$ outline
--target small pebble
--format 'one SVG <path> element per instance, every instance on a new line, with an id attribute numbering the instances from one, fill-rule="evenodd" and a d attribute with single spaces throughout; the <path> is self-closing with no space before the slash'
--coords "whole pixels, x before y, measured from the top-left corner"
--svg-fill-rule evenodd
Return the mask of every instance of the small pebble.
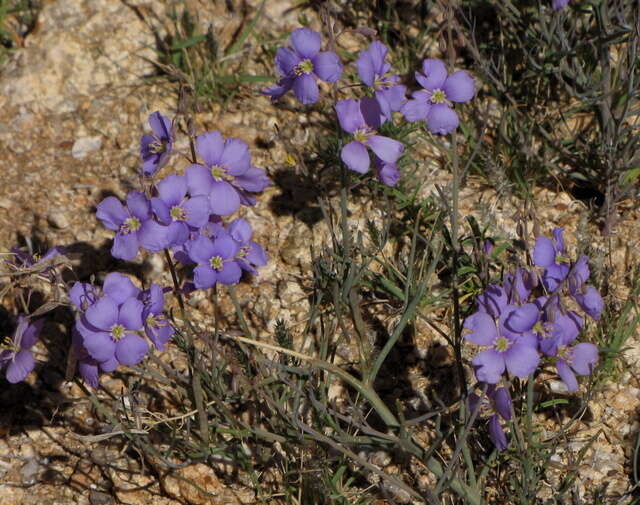
<path id="1" fill-rule="evenodd" d="M 76 159 L 81 159 L 87 157 L 90 153 L 94 151 L 99 150 L 102 144 L 102 139 L 99 135 L 94 137 L 84 137 L 77 139 L 74 143 L 72 147 L 72 157 Z"/>
<path id="2" fill-rule="evenodd" d="M 70 226 L 70 222 L 64 210 L 57 208 L 53 208 L 55 209 L 51 209 L 47 218 L 48 223 L 53 227 L 59 229 L 64 229 Z"/>

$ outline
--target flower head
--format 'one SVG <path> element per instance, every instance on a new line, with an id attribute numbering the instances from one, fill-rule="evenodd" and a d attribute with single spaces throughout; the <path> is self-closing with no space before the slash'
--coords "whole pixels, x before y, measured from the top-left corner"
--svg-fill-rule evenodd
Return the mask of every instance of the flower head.
<path id="1" fill-rule="evenodd" d="M 319 79 L 326 82 L 335 82 L 340 78 L 343 68 L 337 55 L 329 51 L 321 52 L 321 38 L 319 33 L 307 28 L 298 28 L 291 35 L 291 48 L 285 47 L 278 48 L 275 59 L 277 71 L 281 78 L 275 86 L 262 90 L 262 93 L 269 96 L 274 100 L 278 99 L 291 89 L 302 104 L 313 104 L 319 100 L 319 90 L 316 80 Z"/>
<path id="2" fill-rule="evenodd" d="M 154 344 L 158 350 L 164 350 L 168 341 L 170 340 L 174 333 L 173 327 L 168 321 L 164 312 L 164 291 L 158 284 L 152 284 L 149 289 L 140 294 L 140 298 L 144 305 L 142 316 L 145 332 Z"/>
<path id="3" fill-rule="evenodd" d="M 20 315 L 18 319 L 18 324 L 12 338 L 4 343 L 0 343 L 0 371 L 4 370 L 7 381 L 13 384 L 23 381 L 33 369 L 35 365 L 35 360 L 30 350 L 37 341 L 40 332 L 44 323 L 42 319 L 31 323 L 28 317 Z"/>
<path id="4" fill-rule="evenodd" d="M 588 375 L 592 373 L 594 367 L 598 360 L 598 347 L 590 343 L 580 343 L 574 346 L 562 346 L 557 349 L 557 355 L 556 368 L 561 378 L 565 384 L 568 392 L 574 392 L 578 390 L 578 383 L 575 374 L 582 375 Z"/>
<path id="5" fill-rule="evenodd" d="M 143 303 L 135 298 L 129 298 L 120 304 L 109 296 L 103 296 L 87 309 L 85 313 L 76 321 L 76 327 L 83 339 L 83 345 L 92 359 L 99 363 L 106 362 L 111 362 L 115 360 L 116 364 L 133 365 L 140 362 L 148 350 L 148 343 L 136 333 L 143 328 L 142 315 Z"/>
<path id="6" fill-rule="evenodd" d="M 169 241 L 168 228 L 159 224 L 152 219 L 150 202 L 141 192 L 133 191 L 128 194 L 125 207 L 116 197 L 108 197 L 98 204 L 96 216 L 101 220 L 104 226 L 116 232 L 111 252 L 113 257 L 125 260 L 131 260 L 135 259 L 141 246 L 154 253 L 166 248 Z"/>
<path id="7" fill-rule="evenodd" d="M 237 210 L 242 203 L 252 203 L 247 198 L 249 192 L 260 192 L 269 184 L 269 180 L 261 169 L 251 167 L 251 159 L 249 149 L 246 143 L 238 139 L 230 138 L 225 140 L 217 130 L 199 135 L 196 140 L 196 149 L 198 154 L 203 160 L 205 164 L 193 164 L 188 167 L 186 173 L 187 188 L 192 197 L 205 196 L 209 198 L 209 205 L 211 213 L 220 216 L 231 214 Z"/>
<path id="8" fill-rule="evenodd" d="M 554 292 L 566 278 L 570 269 L 570 259 L 567 257 L 563 234 L 563 228 L 559 227 L 553 230 L 553 239 L 541 236 L 536 239 L 532 255 L 533 261 L 536 266 L 544 268 L 542 278 L 542 282 L 547 292 Z"/>
<path id="9" fill-rule="evenodd" d="M 378 102 L 371 98 L 363 98 L 359 100 L 350 99 L 338 101 L 335 106 L 339 122 L 343 130 L 352 134 L 354 139 L 343 147 L 341 153 L 341 158 L 348 168 L 363 174 L 369 170 L 370 160 L 367 148 L 371 149 L 380 160 L 385 163 L 396 163 L 404 150 L 403 143 L 377 134 L 376 130 L 384 121 Z"/>
<path id="10" fill-rule="evenodd" d="M 509 391 L 506 387 L 491 384 L 487 386 L 486 394 L 482 397 L 474 393 L 470 395 L 468 401 L 471 412 L 479 409 L 480 417 L 489 418 L 489 435 L 495 447 L 500 451 L 504 450 L 508 447 L 508 442 L 500 421 L 501 418 L 505 420 L 510 420 L 512 416 L 512 402 Z"/>
<path id="11" fill-rule="evenodd" d="M 391 119 L 391 115 L 393 111 L 399 111 L 406 100 L 406 87 L 399 84 L 399 77 L 391 72 L 391 67 L 385 60 L 389 49 L 379 41 L 373 41 L 367 49 L 361 51 L 356 63 L 359 75 L 363 83 L 373 88 L 376 100 L 377 100 L 386 119 Z"/>
<path id="12" fill-rule="evenodd" d="M 152 176 L 166 164 L 172 151 L 174 139 L 173 128 L 170 120 L 157 111 L 149 115 L 149 124 L 153 132 L 153 135 L 146 134 L 142 136 L 140 152 L 142 160 L 141 165 L 142 173 L 147 176 Z"/>
<path id="13" fill-rule="evenodd" d="M 444 62 L 438 59 L 425 59 L 422 66 L 422 73 L 416 72 L 415 77 L 423 89 L 412 94 L 413 99 L 406 102 L 401 110 L 407 120 L 411 122 L 420 121 L 426 121 L 427 127 L 432 133 L 447 134 L 456 129 L 459 123 L 458 116 L 451 106 L 455 102 L 461 103 L 471 100 L 475 94 L 475 83 L 472 77 L 465 71 L 457 71 L 448 75 Z"/>
<path id="14" fill-rule="evenodd" d="M 157 184 L 158 196 L 151 199 L 151 206 L 159 222 L 168 227 L 169 246 L 182 245 L 188 240 L 190 228 L 199 228 L 205 225 L 209 219 L 210 213 L 208 197 L 203 195 L 191 197 L 187 196 L 187 180 L 186 176 L 170 175 Z"/>
<path id="15" fill-rule="evenodd" d="M 263 248 L 258 244 L 251 240 L 252 236 L 252 229 L 250 224 L 242 218 L 238 218 L 229 224 L 228 229 L 228 234 L 239 244 L 239 249 L 236 255 L 236 261 L 242 269 L 252 274 L 257 274 L 256 266 L 263 266 L 267 264 L 267 256 Z"/>
<path id="16" fill-rule="evenodd" d="M 530 331 L 537 319 L 537 309 L 529 304 L 521 307 L 508 306 L 500 313 L 498 325 L 494 318 L 485 312 L 477 312 L 466 318 L 463 325 L 466 340 L 474 344 L 485 347 L 473 358 L 473 362 L 478 380 L 492 384 L 497 384 L 505 370 L 518 378 L 526 378 L 537 368 L 539 361 L 539 355 L 537 351 L 538 344 L 536 336 Z"/>
<path id="17" fill-rule="evenodd" d="M 187 243 L 187 250 L 190 257 L 197 265 L 194 270 L 194 284 L 197 289 L 207 289 L 218 283 L 230 285 L 239 282 L 243 270 L 236 259 L 240 249 L 236 240 L 226 233 L 222 233 L 213 239 L 200 235 L 194 240 Z"/>

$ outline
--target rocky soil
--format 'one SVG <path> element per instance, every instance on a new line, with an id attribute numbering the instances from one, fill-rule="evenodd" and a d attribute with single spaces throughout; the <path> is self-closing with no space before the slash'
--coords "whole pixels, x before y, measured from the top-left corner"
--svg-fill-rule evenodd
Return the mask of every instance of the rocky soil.
<path id="1" fill-rule="evenodd" d="M 241 11 L 229 11 L 223 2 L 190 1 L 173 3 L 144 0 L 51 0 L 44 2 L 35 29 L 25 38 L 25 47 L 14 52 L 0 74 L 0 251 L 30 240 L 37 245 L 68 245 L 76 255 L 79 275 L 102 274 L 125 265 L 113 262 L 109 254 L 111 234 L 95 219 L 95 205 L 108 195 L 124 196 L 137 182 L 139 140 L 151 111 L 175 112 L 177 105 L 177 85 L 157 76 L 157 41 L 172 28 L 167 21 L 171 8 L 187 6 L 198 13 L 204 32 L 210 22 L 222 41 L 233 38 L 244 17 L 253 14 L 260 2 L 249 0 Z M 146 475 L 133 467 L 125 447 L 107 446 L 75 434 L 90 433 L 93 421 L 90 403 L 78 387 L 64 380 L 64 363 L 47 368 L 46 363 L 63 360 L 68 344 L 61 324 L 51 323 L 49 341 L 58 345 L 37 347 L 44 367 L 27 382 L 0 392 L 0 504 L 5 505 L 61 505 L 253 503 L 256 497 L 249 486 L 226 487 L 214 470 L 198 464 L 180 472 L 220 499 L 206 498 L 177 477 Z M 256 165 L 264 167 L 278 182 L 259 197 L 257 206 L 244 211 L 271 260 L 258 277 L 238 289 L 240 298 L 254 318 L 251 322 L 263 338 L 271 333 L 276 317 L 286 319 L 294 330 L 305 322 L 307 301 L 301 280 L 309 272 L 311 242 L 320 247 L 327 227 L 307 218 L 316 212 L 313 188 L 300 187 L 284 170 L 287 152 L 274 126 L 293 143 L 302 144 L 316 133 L 307 115 L 294 108 L 273 108 L 266 98 L 248 92 L 227 106 L 205 105 L 196 117 L 198 130 L 215 129 L 250 143 Z M 624 374 L 598 392 L 588 414 L 575 429 L 581 434 L 553 459 L 559 471 L 571 463 L 588 439 L 595 438 L 579 471 L 580 489 L 587 495 L 600 488 L 608 503 L 627 503 L 631 458 L 639 429 L 640 390 L 635 371 L 640 363 L 640 348 L 636 334 L 624 356 Z M 628 295 L 627 273 L 638 261 L 640 230 L 637 205 L 623 201 L 617 234 L 605 242 L 584 205 L 564 192 L 545 189 L 536 193 L 536 206 L 546 226 L 562 226 L 597 239 L 589 248 L 603 257 L 611 250 L 609 295 L 623 301 Z M 462 211 L 492 225 L 492 234 L 515 238 L 516 200 L 470 177 L 462 194 Z M 290 1 L 268 1 L 260 29 L 264 37 L 277 37 L 299 26 Z M 419 366 L 425 352 L 437 338 L 426 327 L 417 332 L 415 366 L 411 371 L 416 388 L 427 387 Z M 132 276 L 143 274 L 156 281 L 169 282 L 156 258 L 147 258 L 125 268 Z M 446 182 L 448 175 L 435 167 L 424 168 L 425 193 Z M 205 316 L 212 314 L 212 302 L 201 295 L 190 302 Z M 557 476 L 550 470 L 547 494 L 552 496 Z M 366 216 L 366 209 L 353 207 L 354 220 Z M 268 68 L 246 68 L 246 73 L 267 73 Z M 540 420 L 551 431 L 554 420 Z M 177 166 L 186 166 L 186 160 L 177 160 Z"/>

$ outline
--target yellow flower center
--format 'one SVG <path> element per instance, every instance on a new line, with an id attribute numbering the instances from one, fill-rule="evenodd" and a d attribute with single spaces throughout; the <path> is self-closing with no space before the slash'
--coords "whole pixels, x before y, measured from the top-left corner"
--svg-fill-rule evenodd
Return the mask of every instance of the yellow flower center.
<path id="1" fill-rule="evenodd" d="M 224 180 L 228 181 L 232 181 L 234 177 L 227 173 L 227 167 L 222 165 L 215 165 L 210 168 L 210 172 L 214 180 L 219 181 Z"/>
<path id="2" fill-rule="evenodd" d="M 532 331 L 542 338 L 546 338 L 550 337 L 550 329 L 544 325 L 544 323 L 540 321 L 538 321 L 534 326 Z"/>
<path id="3" fill-rule="evenodd" d="M 125 330 L 124 326 L 120 324 L 115 324 L 111 329 L 111 335 L 114 340 L 118 341 L 122 339 L 125 335 Z"/>
<path id="4" fill-rule="evenodd" d="M 298 63 L 294 69 L 294 74 L 298 76 L 312 73 L 314 69 L 313 63 L 308 59 L 306 59 Z"/>
<path id="5" fill-rule="evenodd" d="M 139 219 L 135 217 L 130 217 L 123 222 L 120 229 L 121 233 L 126 234 L 137 231 L 141 228 L 141 223 Z"/>
<path id="6" fill-rule="evenodd" d="M 165 152 L 167 146 L 166 142 L 162 141 L 159 139 L 149 145 L 149 152 L 153 154 L 160 154 Z"/>
<path id="7" fill-rule="evenodd" d="M 145 322 L 146 326 L 153 327 L 162 327 L 167 325 L 165 318 L 161 315 L 157 315 L 149 314 L 146 319 Z"/>
<path id="8" fill-rule="evenodd" d="M 173 206 L 170 211 L 170 215 L 173 221 L 185 221 L 186 219 L 186 213 L 184 209 L 182 207 L 178 206 Z"/>
<path id="9" fill-rule="evenodd" d="M 500 352 L 504 352 L 508 350 L 512 343 L 510 340 L 503 336 L 499 336 L 499 337 L 495 339 L 494 344 L 495 349 Z"/>
<path id="10" fill-rule="evenodd" d="M 446 101 L 446 95 L 444 91 L 439 89 L 437 89 L 432 91 L 432 94 L 430 100 L 433 103 L 445 103 Z"/>
<path id="11" fill-rule="evenodd" d="M 359 142 L 364 143 L 368 138 L 374 134 L 374 132 L 369 128 L 362 128 L 358 130 L 357 129 L 354 133 L 354 139 Z"/>
<path id="12" fill-rule="evenodd" d="M 558 347 L 557 354 L 558 358 L 565 360 L 567 363 L 571 363 L 573 356 L 570 347 L 565 345 L 566 346 L 562 346 Z"/>
<path id="13" fill-rule="evenodd" d="M 223 268 L 223 261 L 222 257 L 218 256 L 215 256 L 210 259 L 210 265 L 214 270 L 219 271 Z"/>

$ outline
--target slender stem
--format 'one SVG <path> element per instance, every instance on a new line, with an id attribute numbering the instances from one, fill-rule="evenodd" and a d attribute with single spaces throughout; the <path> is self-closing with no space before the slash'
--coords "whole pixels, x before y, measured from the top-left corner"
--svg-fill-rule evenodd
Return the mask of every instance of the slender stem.
<path id="1" fill-rule="evenodd" d="M 240 336 L 223 335 L 227 338 L 254 346 L 285 354 L 307 362 L 311 365 L 337 376 L 349 384 L 367 399 L 376 412 L 389 427 L 400 427 L 400 422 L 391 412 L 374 390 L 345 371 L 331 363 L 325 362 L 292 350 Z M 451 489 L 466 500 L 469 505 L 481 505 L 481 499 L 476 490 L 471 488 L 454 477 L 449 484 Z M 402 440 L 402 447 L 414 456 L 421 458 L 425 452 L 411 439 Z M 428 469 L 439 478 L 444 475 L 444 470 L 439 462 L 433 457 L 429 457 L 425 463 Z"/>
<path id="2" fill-rule="evenodd" d="M 199 426 L 202 440 L 208 447 L 209 441 L 208 419 L 205 405 L 204 396 L 200 379 L 201 377 L 201 365 L 198 352 L 194 344 L 193 335 L 190 330 L 191 326 L 187 317 L 184 301 L 181 294 L 179 282 L 176 269 L 168 250 L 165 248 L 164 253 L 171 274 L 173 285 L 173 292 L 177 299 L 183 320 L 189 324 L 190 329 L 185 332 L 188 347 L 190 352 L 187 353 L 191 378 L 191 383 L 195 406 L 198 412 Z"/>
<path id="3" fill-rule="evenodd" d="M 178 301 L 179 307 L 181 311 L 181 316 L 186 322 L 185 308 L 184 301 L 181 294 L 180 290 L 180 286 L 175 266 L 171 258 L 169 251 L 165 248 L 164 253 L 165 259 L 169 267 L 170 273 L 172 278 L 173 286 L 173 292 L 176 297 Z"/>

